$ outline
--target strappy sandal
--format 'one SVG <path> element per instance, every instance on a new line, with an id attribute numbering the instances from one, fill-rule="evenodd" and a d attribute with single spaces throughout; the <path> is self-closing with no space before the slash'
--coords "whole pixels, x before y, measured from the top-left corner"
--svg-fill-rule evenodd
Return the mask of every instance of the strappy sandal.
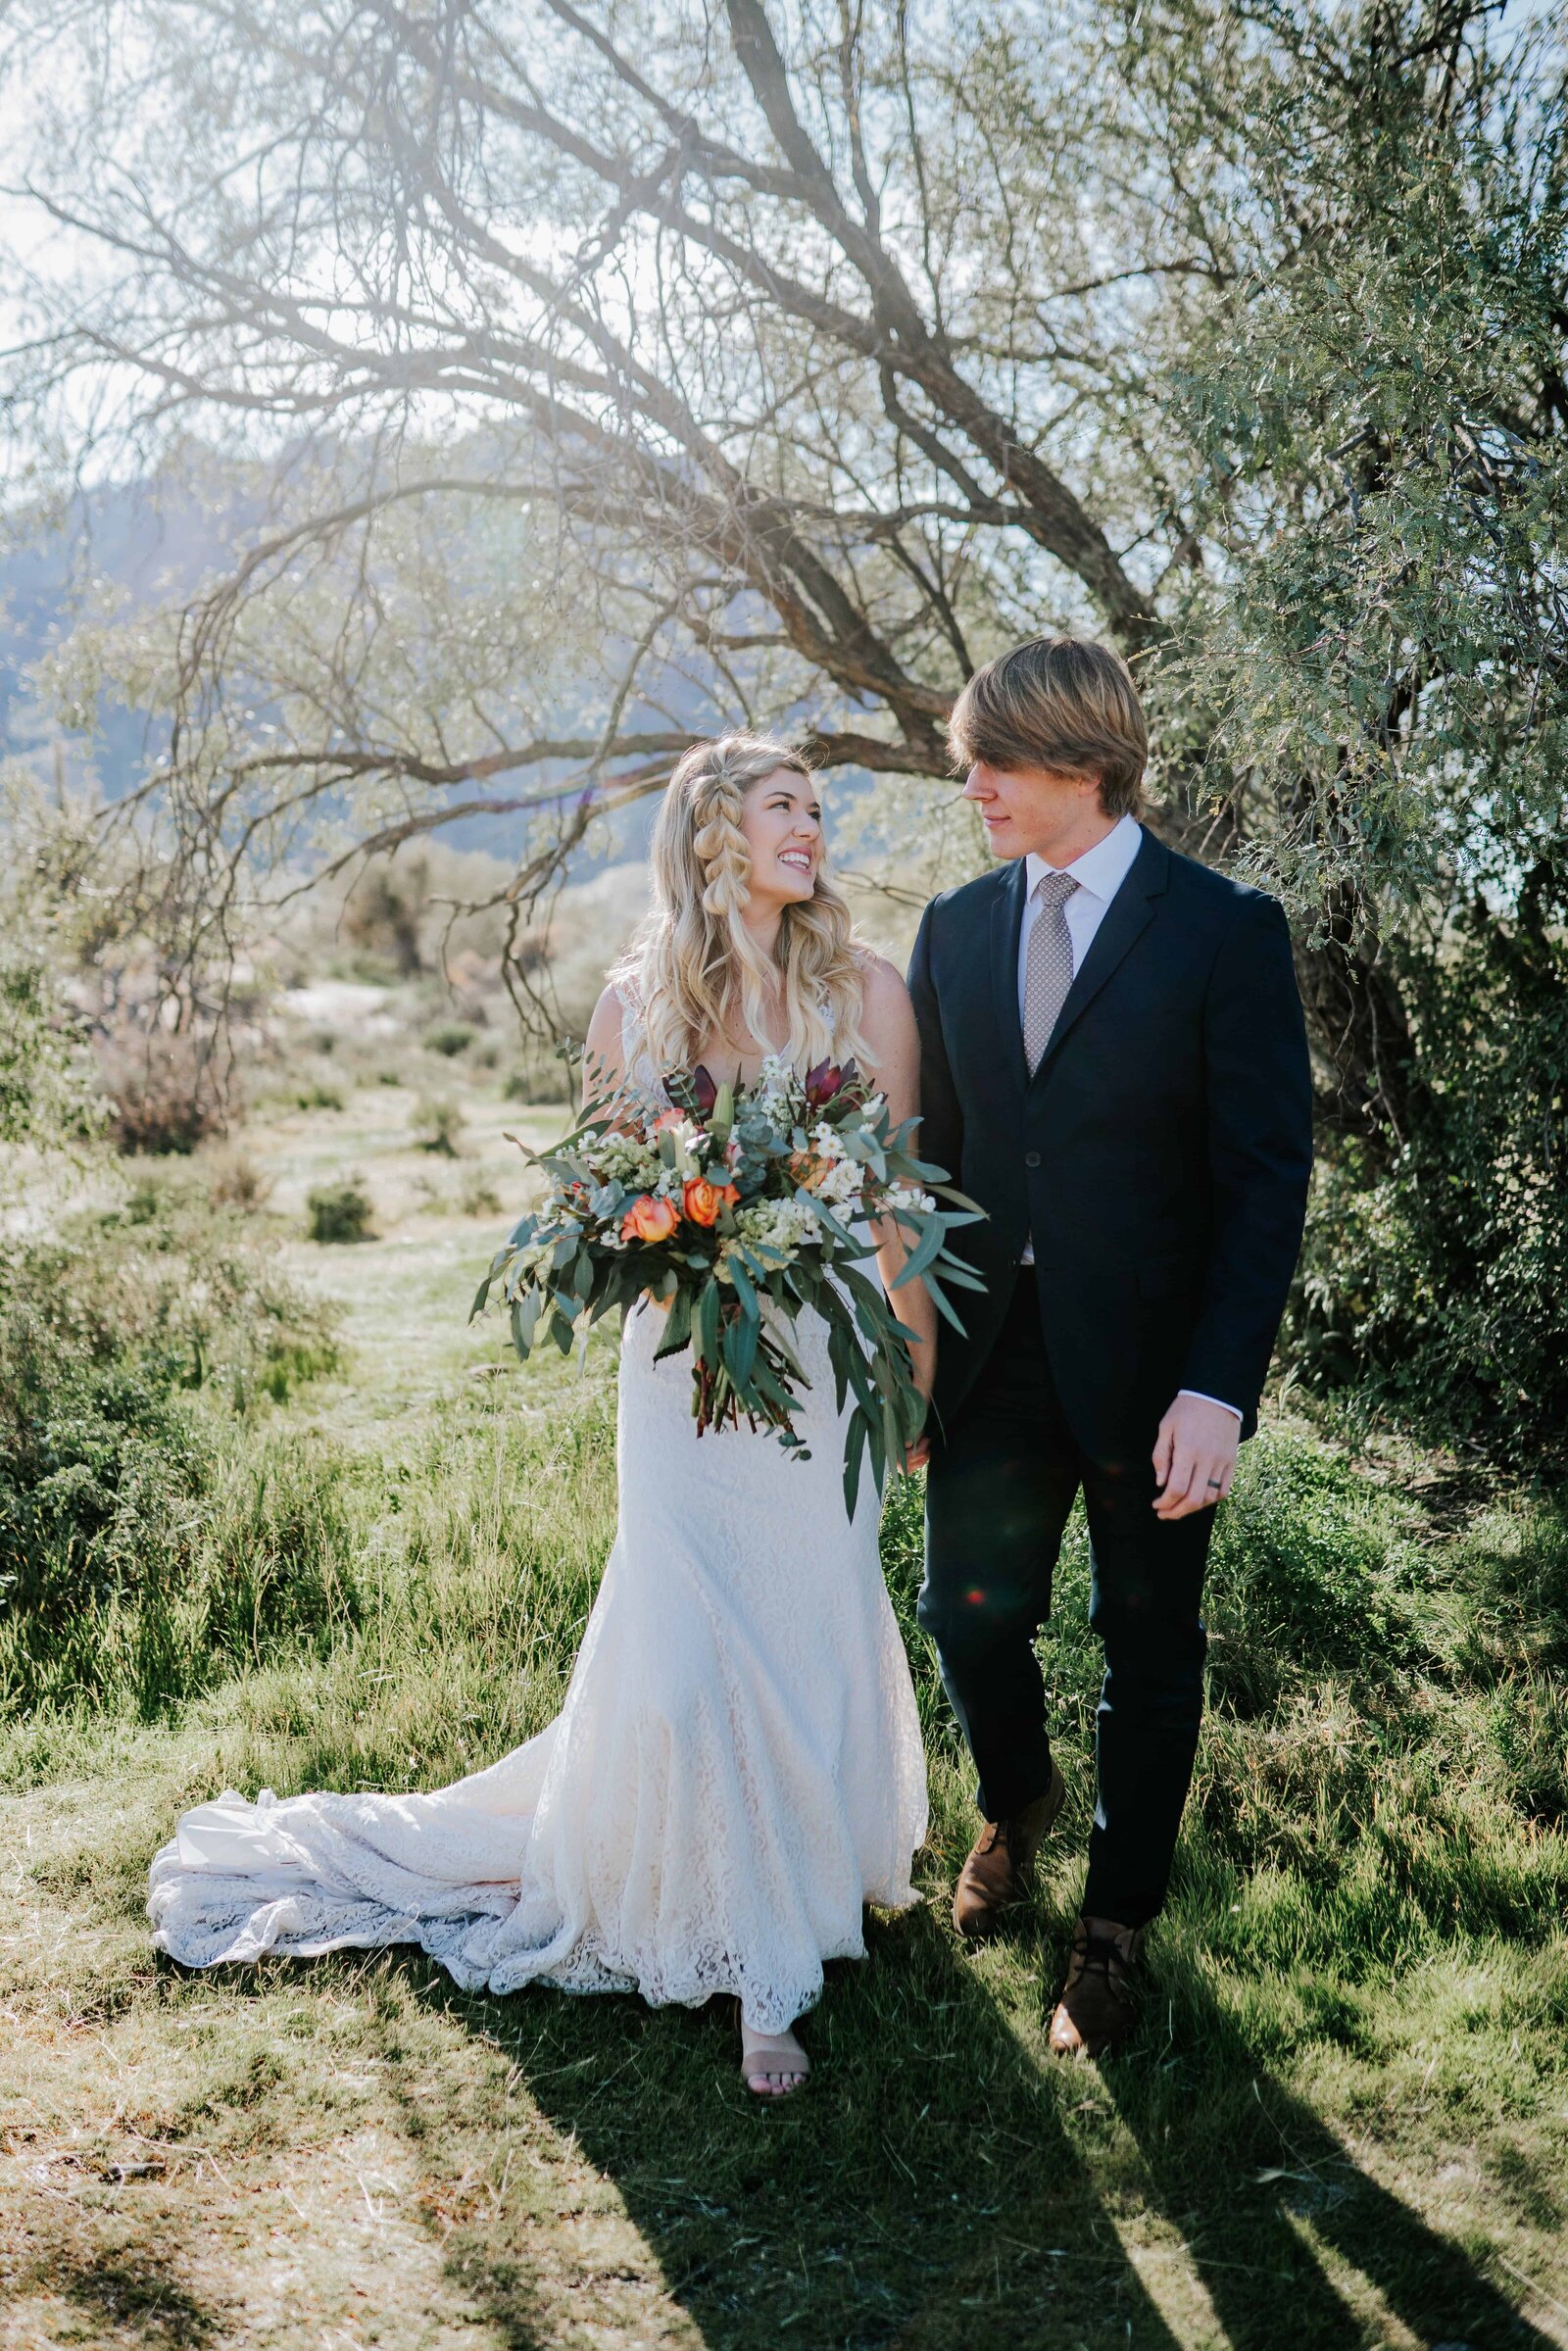
<path id="1" fill-rule="evenodd" d="M 795 2094 L 806 2084 L 811 2071 L 809 2059 L 793 2034 L 767 2035 L 750 2030 L 741 2017 L 742 2060 L 740 2072 L 747 2090 L 758 2099 L 775 2103 Z M 755 2088 L 753 2078 L 791 2075 L 798 2079 L 775 2087 Z"/>

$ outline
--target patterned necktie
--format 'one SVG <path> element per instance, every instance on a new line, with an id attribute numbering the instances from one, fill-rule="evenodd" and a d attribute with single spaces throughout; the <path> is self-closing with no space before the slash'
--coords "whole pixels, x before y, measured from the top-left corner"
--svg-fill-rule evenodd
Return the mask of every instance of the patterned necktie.
<path id="1" fill-rule="evenodd" d="M 1033 892 L 1039 907 L 1028 941 L 1023 1006 L 1023 1042 L 1030 1076 L 1034 1074 L 1046 1051 L 1074 975 L 1072 942 L 1065 915 L 1065 904 L 1080 885 L 1064 872 L 1046 872 Z"/>

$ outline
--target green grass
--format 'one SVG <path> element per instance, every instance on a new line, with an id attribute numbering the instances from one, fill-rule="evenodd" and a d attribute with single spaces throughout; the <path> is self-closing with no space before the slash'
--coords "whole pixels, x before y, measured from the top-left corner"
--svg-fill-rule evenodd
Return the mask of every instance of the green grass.
<path id="1" fill-rule="evenodd" d="M 1045 1647 L 1071 1798 L 1035 1904 L 1005 1942 L 969 1954 L 946 1919 L 952 1874 L 971 1831 L 967 1781 L 914 1612 L 919 1515 L 907 1491 L 889 1508 L 884 1550 L 929 1734 L 934 1815 L 914 1911 L 871 1922 L 867 1965 L 837 1964 L 807 2031 L 818 2076 L 802 2099 L 761 2112 L 742 2090 L 728 2018 L 543 1992 L 474 1999 L 409 1952 L 184 1977 L 149 1952 L 141 1910 L 147 1859 L 180 1806 L 220 1788 L 437 1785 L 527 1736 L 556 1712 L 613 1523 L 612 1357 L 506 1368 L 498 1323 L 465 1329 L 466 1300 L 494 1235 L 450 1190 L 420 1190 L 405 1105 L 379 1088 L 247 1138 L 276 1183 L 265 1231 L 278 1271 L 344 1301 L 339 1369 L 227 1419 L 191 1399 L 215 1461 L 186 1575 L 151 1640 L 134 1592 L 121 1603 L 127 1667 L 96 1694 L 18 1715 L 1 1731 L 0 2344 L 570 2347 L 754 2346 L 1300 2351 L 1568 2344 L 1564 2159 L 1568 2149 L 1568 1861 L 1564 1861 L 1568 1525 L 1547 1503 L 1466 1490 L 1419 1461 L 1372 1473 L 1279 1418 L 1253 1446 L 1217 1538 L 1210 1604 L 1212 1704 L 1170 1908 L 1152 1943 L 1152 1994 L 1137 2046 L 1104 2067 L 1056 2067 L 1043 2046 L 1090 1820 L 1096 1656 L 1084 1627 L 1086 1547 L 1073 1528 Z M 303 1194 L 352 1162 L 370 1179 L 379 1240 L 325 1249 L 304 1239 Z M 475 1156 L 516 1195 L 497 1128 L 529 1115 L 466 1100 Z"/>

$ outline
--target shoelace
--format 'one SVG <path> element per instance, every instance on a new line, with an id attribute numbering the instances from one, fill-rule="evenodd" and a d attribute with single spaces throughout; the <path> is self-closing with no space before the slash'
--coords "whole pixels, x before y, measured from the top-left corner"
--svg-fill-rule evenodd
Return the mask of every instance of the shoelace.
<path id="1" fill-rule="evenodd" d="M 1075 1984 L 1092 1969 L 1103 1975 L 1112 1988 L 1123 1989 L 1128 1982 L 1128 1961 L 1114 1937 L 1090 1933 L 1074 1945 L 1073 1957 L 1076 1964 L 1072 1979 Z"/>

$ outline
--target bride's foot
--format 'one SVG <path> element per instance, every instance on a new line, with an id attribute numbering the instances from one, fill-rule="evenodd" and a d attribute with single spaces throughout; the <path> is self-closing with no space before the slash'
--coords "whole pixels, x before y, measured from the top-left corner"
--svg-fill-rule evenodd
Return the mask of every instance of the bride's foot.
<path id="1" fill-rule="evenodd" d="M 810 2072 L 809 2061 L 793 2032 L 775 2035 L 761 2033 L 747 2026 L 743 2018 L 741 2024 L 742 2053 L 742 2076 L 749 2090 L 758 2097 L 777 2099 L 790 2095 L 803 2086 Z"/>

